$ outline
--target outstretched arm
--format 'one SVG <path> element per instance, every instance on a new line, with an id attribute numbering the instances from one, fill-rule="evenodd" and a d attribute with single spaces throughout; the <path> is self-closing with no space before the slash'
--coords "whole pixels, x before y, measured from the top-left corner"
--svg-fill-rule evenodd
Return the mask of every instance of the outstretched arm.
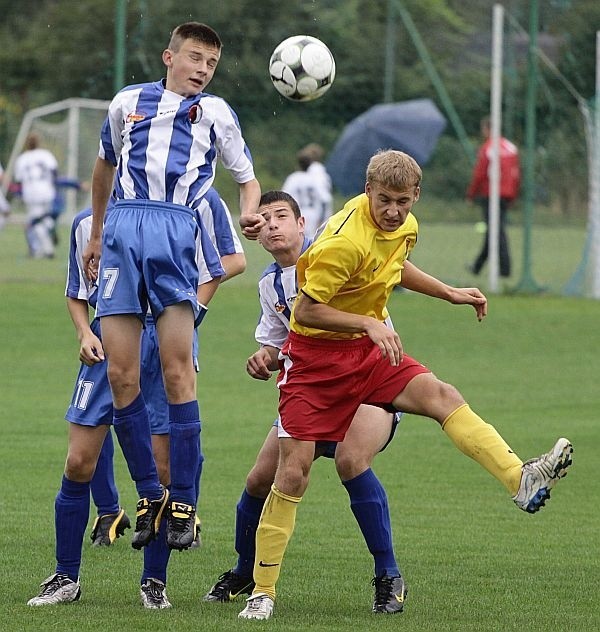
<path id="1" fill-rule="evenodd" d="M 487 314 L 487 297 L 476 287 L 458 288 L 448 285 L 421 270 L 409 261 L 405 261 L 404 268 L 400 285 L 406 289 L 421 293 L 435 298 L 439 298 L 447 301 L 453 304 L 461 304 L 472 305 L 476 312 L 478 320 L 481 321 Z"/>

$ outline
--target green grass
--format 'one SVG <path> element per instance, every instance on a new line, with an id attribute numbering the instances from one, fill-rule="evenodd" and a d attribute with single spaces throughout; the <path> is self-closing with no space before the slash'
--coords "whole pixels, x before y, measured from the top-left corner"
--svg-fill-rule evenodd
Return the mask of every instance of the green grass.
<path id="1" fill-rule="evenodd" d="M 255 281 L 267 258 L 256 244 L 247 244 L 249 272 L 221 288 L 202 327 L 199 396 L 203 418 L 203 446 L 206 457 L 200 505 L 204 544 L 201 549 L 171 556 L 169 583 L 170 611 L 146 612 L 140 606 L 137 586 L 143 557 L 129 546 L 130 533 L 111 548 L 93 549 L 86 539 L 82 571 L 83 597 L 79 604 L 36 609 L 24 605 L 54 568 L 53 501 L 59 485 L 66 449 L 66 423 L 63 419 L 76 373 L 78 346 L 64 305 L 65 241 L 55 261 L 27 261 L 21 231 L 10 225 L 0 236 L 0 364 L 2 368 L 1 427 L 0 559 L 4 582 L 0 626 L 2 630 L 182 630 L 228 631 L 238 629 L 458 631 L 559 630 L 600 630 L 599 462 L 600 358 L 597 345 L 600 302 L 547 296 L 492 296 L 489 317 L 479 325 L 471 310 L 403 292 L 392 294 L 391 311 L 407 352 L 425 362 L 439 377 L 458 386 L 475 410 L 494 425 L 524 460 L 548 449 L 559 435 L 567 435 L 575 445 L 575 464 L 566 480 L 559 485 L 546 509 L 533 517 L 517 510 L 498 483 L 456 450 L 432 421 L 406 415 L 394 443 L 376 459 L 375 469 L 389 492 L 396 553 L 410 588 L 406 612 L 394 618 L 370 614 L 372 564 L 330 460 L 316 462 L 309 490 L 299 509 L 296 530 L 285 559 L 275 617 L 266 624 L 236 620 L 242 604 L 208 605 L 200 600 L 219 574 L 233 565 L 233 515 L 247 472 L 274 416 L 277 402 L 275 384 L 254 382 L 245 374 L 245 359 L 254 349 L 253 330 L 258 314 Z M 130 516 L 134 514 L 136 496 L 119 453 L 116 466 L 122 501 Z M 424 228 L 420 247 L 429 250 L 430 231 Z M 432 266 L 443 270 L 443 262 L 432 260 Z"/>

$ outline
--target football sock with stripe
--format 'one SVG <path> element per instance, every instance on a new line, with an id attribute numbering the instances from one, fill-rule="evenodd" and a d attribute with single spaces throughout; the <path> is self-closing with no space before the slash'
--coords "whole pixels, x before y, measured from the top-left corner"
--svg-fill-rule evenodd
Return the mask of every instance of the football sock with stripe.
<path id="1" fill-rule="evenodd" d="M 121 409 L 114 409 L 113 417 L 114 421 L 114 429 L 127 464 L 131 477 L 135 483 L 139 498 L 147 498 L 153 501 L 161 498 L 163 492 L 159 482 L 158 475 L 152 451 L 151 437 L 149 419 L 145 402 L 141 391 L 133 402 Z"/>
<path id="2" fill-rule="evenodd" d="M 175 501 L 182 502 L 195 506 L 197 501 L 196 488 L 196 475 L 201 464 L 200 433 L 201 426 L 200 421 L 199 406 L 197 400 L 181 404 L 169 404 L 169 438 L 171 485 L 171 498 Z"/>
<path id="3" fill-rule="evenodd" d="M 342 482 L 350 497 L 350 506 L 362 533 L 368 548 L 374 559 L 375 567 L 375 576 L 380 577 L 384 575 L 393 576 L 399 576 L 400 572 L 394 555 L 392 539 L 392 532 L 387 495 L 383 486 L 371 468 L 352 479 Z"/>
<path id="4" fill-rule="evenodd" d="M 56 557 L 57 561 L 56 572 L 67 574 L 74 582 L 78 579 L 81 560 L 83 540 L 89 516 L 90 500 L 90 482 L 76 482 L 68 479 L 63 475 L 61 486 L 55 500 Z"/>
<path id="5" fill-rule="evenodd" d="M 256 532 L 263 507 L 265 503 L 265 499 L 252 496 L 244 489 L 236 508 L 235 543 L 235 548 L 238 555 L 238 559 L 237 564 L 234 570 L 237 574 L 245 577 L 252 576 L 255 559 L 255 551 L 256 547 L 255 542 Z"/>
<path id="6" fill-rule="evenodd" d="M 442 428 L 458 448 L 465 454 L 477 462 L 502 483 L 513 497 L 517 492 L 520 484 L 523 463 L 498 433 L 494 427 L 484 421 L 475 413 L 471 409 L 467 403 L 458 408 L 447 417 L 442 424 Z"/>
<path id="7" fill-rule="evenodd" d="M 275 586 L 280 573 L 280 568 L 287 545 L 294 529 L 296 512 L 301 497 L 290 496 L 281 492 L 273 485 L 264 505 L 256 534 L 256 556 L 253 574 L 256 586 L 252 594 L 265 593 L 274 599 L 276 594 Z"/>
<path id="8" fill-rule="evenodd" d="M 114 444 L 111 430 L 109 429 L 100 452 L 94 475 L 91 480 L 90 487 L 93 501 L 97 509 L 99 516 L 118 513 L 120 508 L 118 492 L 115 481 L 113 464 L 114 452 Z"/>

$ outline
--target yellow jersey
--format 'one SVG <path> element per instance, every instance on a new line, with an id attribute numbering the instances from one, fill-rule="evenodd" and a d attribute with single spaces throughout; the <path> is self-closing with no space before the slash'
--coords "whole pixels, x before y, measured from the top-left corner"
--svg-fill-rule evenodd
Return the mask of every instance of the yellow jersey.
<path id="1" fill-rule="evenodd" d="M 374 222 L 370 213 L 368 198 L 364 193 L 347 202 L 343 209 L 331 217 L 323 231 L 309 248 L 302 254 L 297 263 L 298 289 L 314 300 L 345 312 L 369 316 L 383 322 L 389 314 L 386 307 L 391 291 L 400 281 L 404 263 L 417 240 L 418 226 L 416 218 L 410 212 L 403 224 L 393 232 L 382 231 Z M 347 339 L 360 337 L 367 334 L 327 331 L 303 326 L 296 322 L 293 310 L 289 328 L 300 335 L 322 338 Z"/>

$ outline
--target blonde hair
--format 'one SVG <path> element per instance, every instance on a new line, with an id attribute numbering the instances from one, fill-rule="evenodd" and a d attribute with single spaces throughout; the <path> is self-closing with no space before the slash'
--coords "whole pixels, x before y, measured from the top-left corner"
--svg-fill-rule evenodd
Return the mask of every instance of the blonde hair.
<path id="1" fill-rule="evenodd" d="M 395 190 L 405 190 L 413 186 L 417 187 L 421 185 L 422 171 L 417 162 L 409 155 L 403 152 L 396 150 L 379 150 L 369 161 L 366 172 L 366 179 L 368 183 L 373 184 L 377 183 Z"/>

